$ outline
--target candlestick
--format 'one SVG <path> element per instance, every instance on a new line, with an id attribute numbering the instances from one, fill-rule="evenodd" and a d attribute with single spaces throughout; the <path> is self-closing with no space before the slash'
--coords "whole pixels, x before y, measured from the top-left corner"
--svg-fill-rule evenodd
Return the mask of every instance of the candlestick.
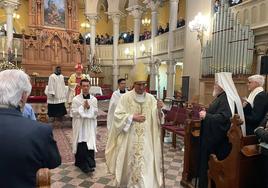
<path id="1" fill-rule="evenodd" d="M 2 49 L 4 49 L 4 46 L 5 40 L 6 39 L 2 38 Z"/>
<path id="2" fill-rule="evenodd" d="M 17 58 L 17 48 L 15 48 L 15 58 Z"/>

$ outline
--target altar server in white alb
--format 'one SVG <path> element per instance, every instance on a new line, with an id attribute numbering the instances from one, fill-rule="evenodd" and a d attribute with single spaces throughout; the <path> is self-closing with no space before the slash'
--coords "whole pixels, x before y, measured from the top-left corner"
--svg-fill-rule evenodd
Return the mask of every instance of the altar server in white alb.
<path id="1" fill-rule="evenodd" d="M 97 152 L 96 141 L 97 116 L 98 111 L 97 100 L 94 96 L 89 94 L 90 84 L 89 79 L 82 79 L 80 84 L 81 84 L 82 93 L 73 98 L 72 105 L 71 114 L 72 118 L 73 138 L 73 152 L 75 155 L 75 166 L 79 167 L 84 173 L 94 172 L 96 166 L 95 159 L 95 152 Z"/>
<path id="2" fill-rule="evenodd" d="M 45 91 L 46 95 L 47 95 L 48 111 L 48 116 L 50 117 L 54 117 L 56 121 L 56 118 L 60 118 L 66 114 L 67 114 L 66 107 L 65 109 L 66 95 L 67 91 L 65 87 L 64 77 L 61 73 L 61 69 L 58 65 L 55 69 L 55 72 L 49 76 L 48 86 L 47 87 Z"/>
<path id="3" fill-rule="evenodd" d="M 108 112 L 107 119 L 107 127 L 109 131 L 112 124 L 114 116 L 115 109 L 118 103 L 120 98 L 123 94 L 127 92 L 126 85 L 126 80 L 124 78 L 120 78 L 119 80 L 118 78 L 118 89 L 115 91 L 114 91 L 110 100 Z"/>

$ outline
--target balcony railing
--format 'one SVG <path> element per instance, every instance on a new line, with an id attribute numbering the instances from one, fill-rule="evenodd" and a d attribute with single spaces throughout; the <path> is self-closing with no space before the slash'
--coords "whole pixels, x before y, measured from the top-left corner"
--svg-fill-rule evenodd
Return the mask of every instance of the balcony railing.
<path id="1" fill-rule="evenodd" d="M 263 27 L 268 26 L 268 11 L 267 13 L 268 5 L 268 0 L 248 0 L 244 2 L 233 7 L 232 9 L 235 14 L 235 16 L 239 19 L 241 24 L 243 25 L 248 24 L 253 29 L 255 29 Z"/>
<path id="2" fill-rule="evenodd" d="M 168 32 L 163 34 L 155 37 L 154 42 L 154 44 L 151 43 L 151 39 L 146 40 L 138 42 L 137 45 L 137 59 L 148 58 L 150 55 L 149 51 L 150 53 L 152 50 L 152 45 L 153 47 L 153 55 L 156 56 L 163 55 L 168 53 Z M 96 45 L 96 52 L 97 58 L 100 58 L 104 64 L 112 64 L 113 54 L 113 45 Z M 134 44 L 132 43 L 128 43 L 124 44 L 119 44 L 118 47 L 118 61 L 126 61 L 132 63 L 132 61 L 134 53 Z M 182 52 L 184 48 L 185 31 L 185 27 L 182 27 L 177 29 L 173 32 L 174 36 L 174 46 L 172 50 L 171 49 L 172 53 L 175 53 Z M 14 38 L 13 40 L 13 44 L 14 48 L 17 48 L 18 58 L 18 60 L 20 60 L 22 56 L 23 50 L 22 43 L 22 39 Z M 3 54 L 3 50 L 6 53 L 6 37 L 4 36 L 0 36 L 0 59 L 2 59 Z M 142 53 L 139 48 L 144 44 L 146 53 Z M 128 48 L 130 52 L 131 53 L 127 56 L 125 53 L 125 49 Z M 5 58 L 7 55 L 7 53 L 6 55 L 5 53 Z"/>

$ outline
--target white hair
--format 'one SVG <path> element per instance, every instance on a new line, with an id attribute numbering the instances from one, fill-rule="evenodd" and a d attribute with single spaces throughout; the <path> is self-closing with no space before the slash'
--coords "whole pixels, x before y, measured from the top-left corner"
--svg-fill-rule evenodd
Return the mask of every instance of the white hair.
<path id="1" fill-rule="evenodd" d="M 0 104 L 5 105 L 16 107 L 18 106 L 24 92 L 26 92 L 26 95 L 29 95 L 31 91 L 32 87 L 30 82 L 29 77 L 26 73 L 21 70 L 7 70 L 0 72 Z"/>
<path id="2" fill-rule="evenodd" d="M 258 85 L 262 87 L 264 84 L 265 80 L 264 76 L 256 74 L 257 75 L 253 75 L 249 77 L 248 78 L 249 81 L 254 81 L 258 83 Z"/>

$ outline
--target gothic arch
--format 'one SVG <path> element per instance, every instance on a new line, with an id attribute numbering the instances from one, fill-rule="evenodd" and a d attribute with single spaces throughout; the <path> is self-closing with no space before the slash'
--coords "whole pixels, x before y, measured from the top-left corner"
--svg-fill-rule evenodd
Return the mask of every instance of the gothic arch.
<path id="1" fill-rule="evenodd" d="M 254 6 L 251 8 L 251 23 L 253 24 L 257 23 L 258 19 L 257 8 L 258 7 Z"/>
<path id="2" fill-rule="evenodd" d="M 266 7 L 266 3 L 262 3 L 262 5 L 261 3 L 259 8 L 260 16 L 259 14 L 260 18 L 260 21 L 265 21 L 267 17 L 267 12 L 266 14 L 267 8 Z"/>
<path id="3" fill-rule="evenodd" d="M 249 14 L 249 10 L 247 9 L 245 9 L 243 13 L 243 21 L 241 20 L 243 22 L 241 22 L 243 25 L 248 24 L 250 24 Z M 242 19 L 242 18 L 241 17 L 241 19 Z"/>

